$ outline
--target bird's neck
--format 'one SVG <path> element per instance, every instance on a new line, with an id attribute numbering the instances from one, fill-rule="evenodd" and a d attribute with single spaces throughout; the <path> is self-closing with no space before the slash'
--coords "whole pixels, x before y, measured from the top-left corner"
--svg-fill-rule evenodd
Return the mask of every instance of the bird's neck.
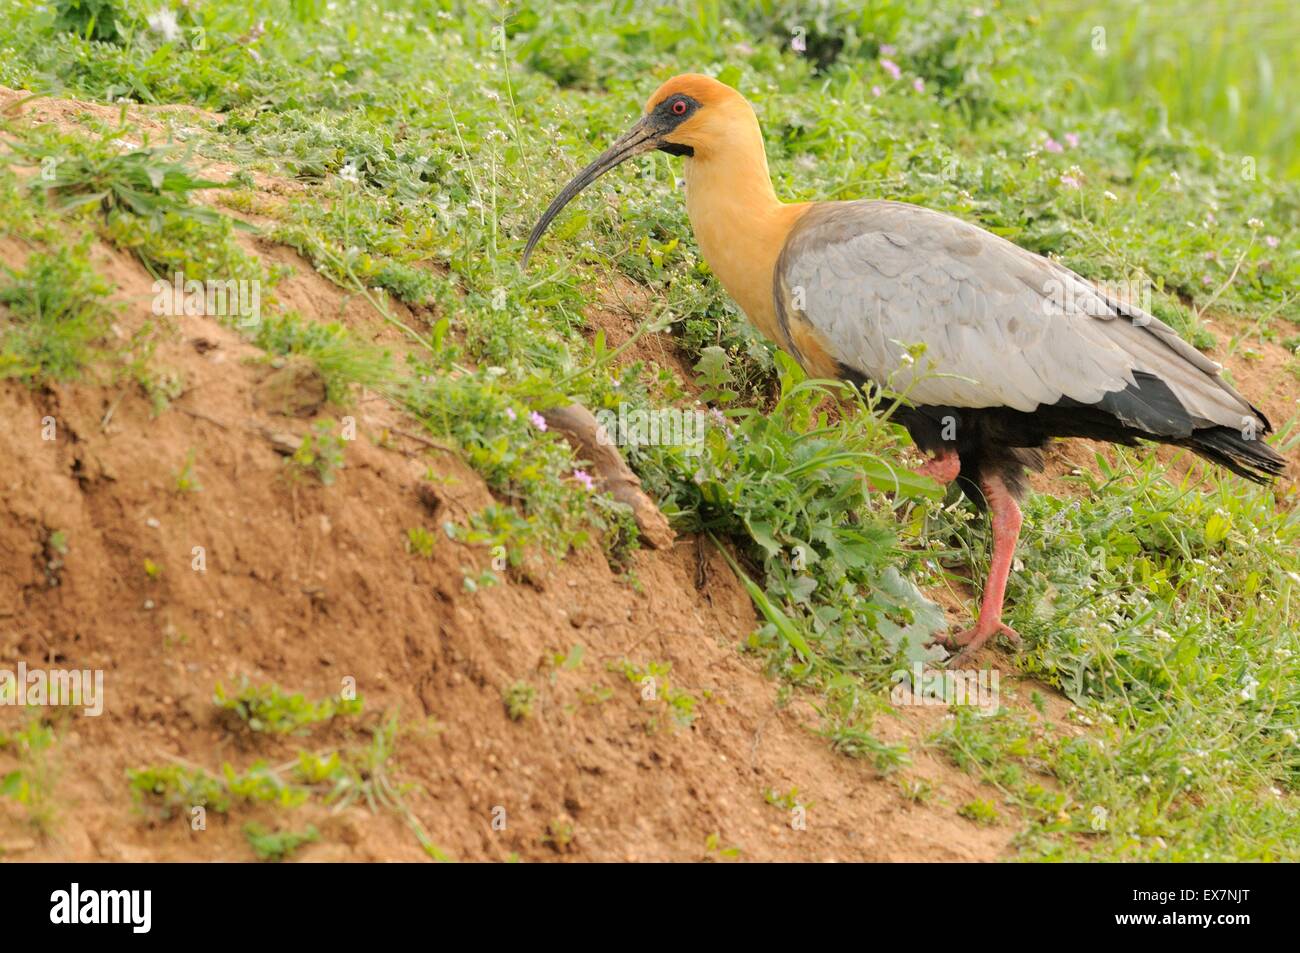
<path id="1" fill-rule="evenodd" d="M 761 138 L 755 122 L 752 137 L 741 137 L 726 150 L 697 155 L 685 161 L 687 208 L 697 244 L 714 274 L 756 327 L 770 339 L 781 342 L 773 294 L 773 271 L 784 242 L 795 222 L 806 209 L 808 203 L 788 204 L 779 201 L 772 185 Z"/>

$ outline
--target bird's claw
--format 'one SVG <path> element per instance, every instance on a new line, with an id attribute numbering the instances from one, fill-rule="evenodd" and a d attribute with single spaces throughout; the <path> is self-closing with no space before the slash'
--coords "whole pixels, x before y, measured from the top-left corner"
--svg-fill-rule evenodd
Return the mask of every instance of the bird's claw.
<path id="1" fill-rule="evenodd" d="M 1017 631 L 1004 623 L 998 622 L 991 625 L 975 626 L 952 635 L 938 637 L 931 644 L 939 643 L 949 650 L 962 650 L 947 661 L 946 666 L 951 669 L 966 667 L 982 647 L 992 638 L 999 635 L 1005 636 L 1017 649 L 1023 645 L 1023 640 Z"/>

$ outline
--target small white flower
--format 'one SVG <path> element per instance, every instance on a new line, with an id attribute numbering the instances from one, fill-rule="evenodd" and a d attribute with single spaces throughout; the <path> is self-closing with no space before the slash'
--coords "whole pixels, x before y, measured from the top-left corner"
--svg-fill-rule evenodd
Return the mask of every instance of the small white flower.
<path id="1" fill-rule="evenodd" d="M 147 22 L 150 29 L 161 36 L 166 42 L 172 42 L 179 38 L 181 33 L 175 12 L 168 8 L 162 8 L 147 17 Z"/>

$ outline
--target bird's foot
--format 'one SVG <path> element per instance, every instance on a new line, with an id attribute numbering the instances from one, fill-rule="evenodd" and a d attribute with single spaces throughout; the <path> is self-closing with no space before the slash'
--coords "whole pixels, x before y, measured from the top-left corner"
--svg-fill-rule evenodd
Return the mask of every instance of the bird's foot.
<path id="1" fill-rule="evenodd" d="M 967 666 L 982 647 L 992 638 L 998 635 L 1004 636 L 1018 648 L 1024 643 L 1017 631 L 1003 623 L 982 624 L 977 621 L 975 626 L 952 635 L 935 640 L 950 650 L 962 649 L 959 653 L 949 659 L 946 664 L 948 668 L 962 668 Z"/>

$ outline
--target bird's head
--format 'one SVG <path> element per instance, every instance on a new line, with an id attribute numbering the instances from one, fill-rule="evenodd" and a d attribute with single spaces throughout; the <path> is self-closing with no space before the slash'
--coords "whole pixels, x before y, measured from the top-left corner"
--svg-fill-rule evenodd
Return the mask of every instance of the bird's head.
<path id="1" fill-rule="evenodd" d="M 721 142 L 726 141 L 739 125 L 758 128 L 752 109 L 738 92 L 722 83 L 701 74 L 681 74 L 667 81 L 648 99 L 642 118 L 568 183 L 550 204 L 531 233 L 521 263 L 526 267 L 533 248 L 551 222 L 568 203 L 600 176 L 632 157 L 655 150 L 686 157 L 705 156 Z"/>

